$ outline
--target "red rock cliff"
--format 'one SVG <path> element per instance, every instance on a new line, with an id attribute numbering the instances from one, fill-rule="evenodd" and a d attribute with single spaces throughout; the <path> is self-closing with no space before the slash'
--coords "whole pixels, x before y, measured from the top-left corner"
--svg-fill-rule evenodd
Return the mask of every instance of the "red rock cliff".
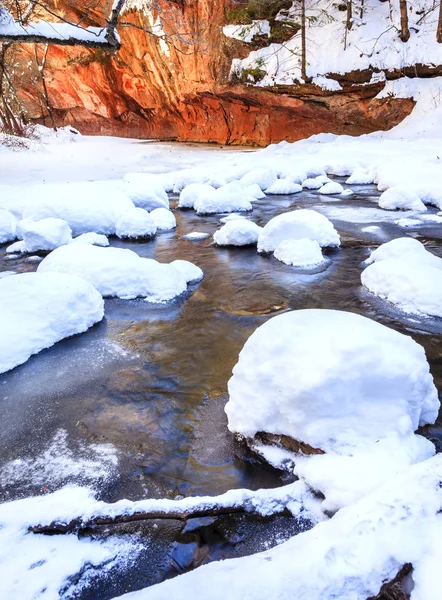
<path id="1" fill-rule="evenodd" d="M 52 46 L 48 49 L 44 74 L 52 115 L 58 125 L 72 124 L 83 133 L 217 143 L 264 145 L 283 140 L 294 141 L 319 132 L 345 133 L 354 135 L 392 127 L 403 119 L 412 109 L 413 101 L 405 99 L 373 99 L 383 84 L 371 86 L 345 85 L 341 93 L 324 92 L 312 86 L 275 88 L 268 90 L 241 84 L 232 84 L 228 78 L 232 56 L 245 56 L 249 51 L 245 44 L 228 39 L 221 33 L 229 0 L 160 0 L 163 27 L 171 42 L 166 45 L 144 30 L 148 14 L 134 9 L 127 11 L 122 17 L 119 29 L 122 45 L 119 53 L 111 54 L 98 50 Z M 47 113 L 37 78 L 21 78 L 21 95 L 32 119 L 41 120 Z M 23 60 L 34 61 L 35 49 L 28 46 L 22 48 Z M 72 2 L 55 2 L 70 13 Z M 109 4 L 104 1 L 101 7 L 102 15 L 108 10 Z M 103 18 L 97 11 L 92 17 L 98 22 Z M 41 63 L 43 50 L 39 47 L 37 55 Z"/>

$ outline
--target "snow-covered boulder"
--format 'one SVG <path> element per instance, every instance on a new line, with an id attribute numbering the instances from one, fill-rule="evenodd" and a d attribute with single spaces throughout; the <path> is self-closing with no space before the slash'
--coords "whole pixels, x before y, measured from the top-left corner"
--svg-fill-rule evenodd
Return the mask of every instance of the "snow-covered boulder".
<path id="1" fill-rule="evenodd" d="M 73 274 L 83 278 L 91 283 L 103 296 L 127 299 L 143 297 L 152 302 L 163 302 L 168 301 L 185 292 L 187 287 L 185 278 L 177 269 L 168 264 L 161 264 L 154 260 L 140 257 L 134 252 L 128 249 L 112 248 L 105 248 L 89 245 L 78 245 L 70 244 L 54 251 L 41 262 L 38 268 L 39 273 L 55 272 Z"/>
<path id="2" fill-rule="evenodd" d="M 346 184 L 351 185 L 362 185 L 373 184 L 374 180 L 373 176 L 362 168 L 358 167 L 352 173 L 350 177 L 346 180 Z"/>
<path id="3" fill-rule="evenodd" d="M 429 252 L 422 243 L 415 239 L 410 237 L 404 237 L 392 240 L 383 244 L 371 253 L 369 258 L 365 262 L 369 264 L 391 259 L 396 259 L 401 260 L 408 264 L 413 263 L 418 263 L 440 269 L 442 269 L 442 259 Z"/>
<path id="4" fill-rule="evenodd" d="M 6 253 L 9 254 L 19 254 L 26 253 L 26 246 L 24 241 L 20 239 L 20 241 L 15 242 L 6 248 Z"/>
<path id="5" fill-rule="evenodd" d="M 321 247 L 335 247 L 340 245 L 340 238 L 332 223 L 323 215 L 315 211 L 307 209 L 301 209 L 279 215 L 270 220 L 265 226 L 259 236 L 258 243 L 258 252 L 273 252 L 282 241 L 289 239 L 297 239 L 308 238 L 317 241 Z"/>
<path id="6" fill-rule="evenodd" d="M 182 239 L 195 242 L 200 241 L 204 239 L 206 239 L 210 237 L 209 233 L 202 232 L 198 232 L 194 231 L 187 234 L 183 235 L 181 239 Z"/>
<path id="7" fill-rule="evenodd" d="M 317 178 L 307 178 L 302 182 L 302 186 L 304 189 L 315 190 L 319 189 L 325 185 L 323 181 L 321 179 Z"/>
<path id="8" fill-rule="evenodd" d="M 174 215 L 171 211 L 164 208 L 158 208 L 153 210 L 150 214 L 158 231 L 169 231 L 176 228 L 176 220 Z"/>
<path id="9" fill-rule="evenodd" d="M 182 260 L 176 260 L 169 264 L 179 271 L 183 276 L 187 283 L 194 283 L 202 280 L 204 276 L 203 271 L 197 266 L 190 261 Z"/>
<path id="10" fill-rule="evenodd" d="M 325 195 L 335 195 L 343 193 L 344 189 L 342 185 L 337 182 L 333 181 L 328 182 L 319 189 L 319 193 Z"/>
<path id="11" fill-rule="evenodd" d="M 17 238 L 16 229 L 17 221 L 13 214 L 6 210 L 0 209 L 0 244 L 3 244 L 12 241 Z"/>
<path id="12" fill-rule="evenodd" d="M 289 179 L 285 178 L 286 179 L 278 179 L 270 186 L 265 190 L 265 194 L 282 195 L 288 195 L 298 193 L 302 191 L 302 187 L 300 184 L 294 183 Z"/>
<path id="13" fill-rule="evenodd" d="M 423 348 L 411 338 L 357 314 L 328 310 L 311 309 L 295 311 L 276 316 L 257 329 L 248 340 L 241 352 L 228 385 L 229 401 L 226 406 L 229 430 L 250 438 L 260 431 L 286 435 L 327 452 L 354 447 L 373 442 L 394 432 L 401 436 L 412 433 L 421 425 L 434 422 L 439 411 L 439 401 Z"/>
<path id="14" fill-rule="evenodd" d="M 69 275 L 54 273 L 27 273 L 0 279 L 0 331 L 0 373 L 5 372 L 25 362 L 31 356 L 65 338 L 85 331 L 103 318 L 104 312 L 103 299 L 93 286 L 83 279 Z"/>
<path id="15" fill-rule="evenodd" d="M 71 243 L 72 239 L 72 234 L 71 229 L 66 221 L 56 218 L 48 218 L 33 222 L 21 222 L 21 228 L 26 252 L 31 253 L 38 251 L 50 251 L 67 244 Z"/>
<path id="16" fill-rule="evenodd" d="M 393 186 L 381 194 L 378 204 L 380 208 L 388 210 L 408 210 L 425 211 L 427 210 L 424 204 L 416 193 L 406 188 L 398 186 Z"/>
<path id="17" fill-rule="evenodd" d="M 43 186 L 39 186 L 28 190 L 29 194 L 35 194 L 32 203 L 29 203 L 24 211 L 23 217 L 35 221 L 53 217 L 65 220 L 71 228 L 73 236 L 77 236 L 83 233 L 94 232 L 106 235 L 112 235 L 116 233 L 116 224 L 121 215 L 134 207 L 130 198 L 115 185 L 106 184 L 102 182 L 91 182 L 89 183 L 54 184 Z"/>
<path id="18" fill-rule="evenodd" d="M 151 211 L 157 208 L 169 209 L 169 203 L 168 196 L 163 187 L 162 183 L 155 174 L 141 173 L 129 173 L 124 176 L 121 188 L 130 198 L 136 207 L 142 208 L 148 211 Z"/>
<path id="19" fill-rule="evenodd" d="M 197 214 L 201 215 L 221 213 L 252 211 L 252 205 L 250 199 L 245 195 L 244 191 L 240 192 L 233 191 L 226 186 L 213 190 L 200 193 L 194 204 L 194 208 Z"/>
<path id="20" fill-rule="evenodd" d="M 258 184 L 255 183 L 245 188 L 244 189 L 246 195 L 251 198 L 258 199 L 264 198 L 266 195 L 261 189 Z"/>
<path id="21" fill-rule="evenodd" d="M 90 244 L 105 247 L 109 246 L 109 241 L 107 237 L 101 234 L 97 234 L 93 232 L 88 232 L 81 235 L 73 239 L 71 243 L 76 244 Z"/>
<path id="22" fill-rule="evenodd" d="M 243 246 L 257 243 L 259 235 L 262 230 L 263 229 L 251 221 L 244 219 L 236 219 L 226 222 L 214 235 L 214 240 L 217 245 L 222 246 L 230 245 L 237 246 Z"/>
<path id="23" fill-rule="evenodd" d="M 180 193 L 179 199 L 178 208 L 185 209 L 189 209 L 194 208 L 194 204 L 201 194 L 207 195 L 212 193 L 215 188 L 210 185 L 203 183 L 191 183 L 183 188 Z"/>
<path id="24" fill-rule="evenodd" d="M 407 262 L 402 259 L 387 259 L 371 264 L 362 272 L 361 279 L 362 283 L 369 291 L 383 299 L 387 300 L 406 313 L 438 317 L 442 317 L 442 269 L 431 266 L 427 263 L 416 261 Z"/>
<path id="25" fill-rule="evenodd" d="M 141 208 L 132 208 L 123 213 L 118 220 L 116 224 L 116 235 L 121 238 L 137 239 L 153 237 L 156 234 L 157 228 L 153 218 L 147 211 Z"/>
<path id="26" fill-rule="evenodd" d="M 257 184 L 263 191 L 270 187 L 278 178 L 277 174 L 274 170 L 266 168 L 259 168 L 250 171 L 240 178 L 240 182 L 245 188 L 253 184 Z"/>
<path id="27" fill-rule="evenodd" d="M 285 240 L 278 245 L 274 252 L 274 255 L 276 259 L 288 265 L 300 267 L 312 267 L 320 265 L 324 262 L 321 247 L 317 241 L 306 238 L 301 239 L 291 239 Z"/>

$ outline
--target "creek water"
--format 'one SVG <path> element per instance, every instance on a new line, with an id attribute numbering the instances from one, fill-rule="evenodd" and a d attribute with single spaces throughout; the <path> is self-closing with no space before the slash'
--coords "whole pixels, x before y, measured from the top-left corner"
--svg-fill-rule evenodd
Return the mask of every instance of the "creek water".
<path id="1" fill-rule="evenodd" d="M 285 483 L 288 477 L 257 459 L 229 433 L 224 412 L 228 380 L 243 344 L 258 326 L 282 311 L 310 308 L 338 309 L 359 313 L 409 335 L 425 347 L 437 388 L 442 390 L 442 327 L 439 320 L 410 318 L 362 290 L 360 283 L 362 264 L 372 248 L 395 237 L 411 235 L 423 241 L 429 250 L 442 257 L 442 226 L 434 223 L 403 229 L 393 222 L 404 214 L 379 210 L 375 202 L 379 194 L 373 186 L 354 186 L 355 195 L 345 199 L 323 198 L 316 192 L 304 192 L 295 196 L 269 196 L 256 202 L 249 218 L 262 226 L 276 214 L 299 208 L 314 208 L 330 218 L 341 235 L 342 248 L 328 252 L 328 267 L 312 273 L 284 265 L 272 257 L 259 255 L 255 247 L 217 248 L 210 237 L 194 243 L 181 237 L 194 230 L 211 234 L 220 226 L 221 215 L 198 217 L 191 211 L 176 211 L 176 197 L 170 202 L 177 218 L 177 231 L 159 234 L 154 240 L 138 244 L 111 238 L 111 246 L 130 248 L 142 256 L 168 262 L 178 258 L 190 260 L 202 268 L 206 276 L 183 297 L 168 305 L 156 306 L 141 300 L 106 299 L 104 321 L 83 334 L 63 341 L 31 358 L 27 363 L 0 377 L 0 404 L 3 418 L 0 430 L 0 501 L 5 501 L 53 490 L 69 483 L 91 486 L 100 498 L 112 502 L 121 498 L 170 497 L 205 494 L 214 496 L 232 488 L 276 487 Z M 268 548 L 309 526 L 284 517 L 267 520 L 235 515 L 187 522 L 133 524 L 120 530 L 104 528 L 94 535 L 133 535 L 143 538 L 145 547 L 129 570 L 94 576 L 68 597 L 85 599 L 106 598 L 146 586 L 214 559 L 247 554 Z M 0 248 L 0 271 L 33 272 L 37 264 L 24 258 L 8 260 L 4 246 Z M 442 419 L 423 433 L 442 446 Z"/>

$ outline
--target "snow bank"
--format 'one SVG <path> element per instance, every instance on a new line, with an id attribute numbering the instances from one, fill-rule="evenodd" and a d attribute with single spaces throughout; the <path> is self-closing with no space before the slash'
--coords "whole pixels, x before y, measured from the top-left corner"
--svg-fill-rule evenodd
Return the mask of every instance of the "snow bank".
<path id="1" fill-rule="evenodd" d="M 114 296 L 126 299 L 141 297 L 153 302 L 164 302 L 172 299 L 186 291 L 187 286 L 185 279 L 177 269 L 167 264 L 161 264 L 154 260 L 139 257 L 136 253 L 128 249 L 110 248 L 101 248 L 96 246 L 71 244 L 60 248 L 54 251 L 41 262 L 38 268 L 39 273 L 53 272 L 74 274 L 87 280 L 104 296 Z"/>
<path id="2" fill-rule="evenodd" d="M 55 218 L 47 218 L 36 222 L 20 221 L 21 230 L 25 247 L 25 252 L 32 253 L 38 251 L 50 251 L 72 242 L 72 232 L 67 222 L 61 219 Z"/>
<path id="3" fill-rule="evenodd" d="M 256 184 L 264 191 L 277 181 L 278 177 L 277 172 L 271 169 L 265 168 L 259 168 L 250 171 L 246 174 L 240 179 L 240 183 L 245 187 Z"/>
<path id="4" fill-rule="evenodd" d="M 368 266 L 361 275 L 361 282 L 369 291 L 383 299 L 387 300 L 406 313 L 442 317 L 442 270 L 417 261 L 408 263 L 401 259 L 389 259 L 377 262 Z"/>
<path id="5" fill-rule="evenodd" d="M 16 219 L 13 214 L 6 210 L 0 209 L 0 244 L 6 243 L 16 239 Z"/>
<path id="6" fill-rule="evenodd" d="M 315 447 L 327 451 L 358 447 L 367 442 L 373 442 L 394 432 L 401 436 L 411 434 L 419 425 L 434 422 L 438 414 L 439 402 L 423 348 L 410 338 L 373 321 L 352 313 L 315 309 L 294 311 L 272 318 L 254 332 L 243 348 L 228 385 L 230 399 L 226 406 L 229 429 L 250 438 L 260 431 L 286 435 Z"/>
<path id="7" fill-rule="evenodd" d="M 163 208 L 158 208 L 153 210 L 150 214 L 153 220 L 158 231 L 169 231 L 176 228 L 176 220 L 174 214 L 170 210 Z"/>
<path id="8" fill-rule="evenodd" d="M 141 208 L 131 208 L 121 214 L 116 224 L 116 233 L 118 237 L 131 239 L 146 238 L 152 237 L 156 234 L 157 228 L 153 218 L 147 211 Z"/>
<path id="9" fill-rule="evenodd" d="M 302 186 L 296 183 L 294 183 L 289 179 L 285 178 L 283 179 L 279 179 L 276 181 L 269 187 L 265 191 L 266 194 L 281 195 L 286 195 L 298 193 L 302 191 Z"/>
<path id="10" fill-rule="evenodd" d="M 24 210 L 23 217 L 33 221 L 37 221 L 51 217 L 62 219 L 68 223 L 74 236 L 84 233 L 93 232 L 108 235 L 116 234 L 116 223 L 123 213 L 135 207 L 129 197 L 119 190 L 117 186 L 101 182 L 87 183 L 56 184 L 36 186 L 28 189 L 28 193 L 33 195 L 32 200 Z"/>
<path id="11" fill-rule="evenodd" d="M 412 191 L 405 188 L 401 188 L 400 186 L 393 186 L 381 194 L 379 201 L 379 207 L 388 210 L 395 210 L 399 209 L 404 210 L 426 211 L 427 209 L 417 194 Z"/>
<path id="12" fill-rule="evenodd" d="M 252 41 L 255 35 L 265 35 L 270 36 L 270 23 L 266 20 L 253 20 L 252 23 L 244 25 L 227 25 L 223 27 L 224 36 L 248 43 Z"/>
<path id="13" fill-rule="evenodd" d="M 270 220 L 265 226 L 259 236 L 258 243 L 258 252 L 273 252 L 281 242 L 288 239 L 297 239 L 308 238 L 317 241 L 321 247 L 340 245 L 340 238 L 333 225 L 326 217 L 315 211 L 307 209 L 302 209 L 279 215 Z"/>
<path id="14" fill-rule="evenodd" d="M 2 308 L 0 315 L 0 372 L 5 372 L 25 362 L 31 356 L 67 337 L 83 332 L 102 319 L 104 314 L 103 301 L 100 295 L 91 284 L 77 277 L 55 273 L 28 273 L 0 279 L 0 304 Z M 66 245 L 63 249 L 70 248 Z"/>
<path id="15" fill-rule="evenodd" d="M 241 218 L 239 219 L 229 220 L 217 231 L 215 233 L 213 237 L 216 244 L 220 246 L 232 245 L 237 246 L 243 246 L 257 243 L 259 235 L 262 230 L 262 228 L 250 221 Z"/>
<path id="16" fill-rule="evenodd" d="M 274 255 L 276 259 L 288 265 L 300 267 L 312 267 L 317 266 L 323 263 L 324 259 L 320 245 L 317 241 L 306 238 L 296 240 L 292 239 L 285 240 L 278 245 L 275 250 Z"/>

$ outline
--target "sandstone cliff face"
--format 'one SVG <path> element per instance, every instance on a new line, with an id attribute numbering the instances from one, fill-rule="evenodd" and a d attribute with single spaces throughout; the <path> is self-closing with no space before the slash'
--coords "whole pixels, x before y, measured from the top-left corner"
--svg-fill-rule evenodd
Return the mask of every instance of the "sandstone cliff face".
<path id="1" fill-rule="evenodd" d="M 325 92 L 313 86 L 286 86 L 270 90 L 242 84 L 232 84 L 228 78 L 232 57 L 245 56 L 249 51 L 245 44 L 225 37 L 221 29 L 230 0 L 160 0 L 162 25 L 171 42 L 165 43 L 145 31 L 145 26 L 154 22 L 159 16 L 134 8 L 124 13 L 119 30 L 122 43 L 121 51 L 110 55 L 103 51 L 55 46 L 49 46 L 44 73 L 52 115 L 57 125 L 73 125 L 86 134 L 109 135 L 229 144 L 264 145 L 282 140 L 295 141 L 320 132 L 344 133 L 354 135 L 391 128 L 409 114 L 413 107 L 413 100 L 388 98 L 377 101 L 374 97 L 384 84 L 366 85 L 346 84 L 341 92 Z M 22 78 L 20 93 L 32 119 L 48 121 L 45 103 L 36 91 L 39 84 Z M 32 61 L 36 50 L 28 46 L 22 50 L 24 61 Z M 109 3 L 104 1 L 101 6 L 102 14 L 106 13 Z M 70 13 L 73 5 L 58 1 Z M 92 16 L 98 23 L 102 17 L 98 12 Z M 133 5 L 143 6 L 143 0 L 138 0 Z M 39 47 L 38 56 L 44 51 Z"/>

